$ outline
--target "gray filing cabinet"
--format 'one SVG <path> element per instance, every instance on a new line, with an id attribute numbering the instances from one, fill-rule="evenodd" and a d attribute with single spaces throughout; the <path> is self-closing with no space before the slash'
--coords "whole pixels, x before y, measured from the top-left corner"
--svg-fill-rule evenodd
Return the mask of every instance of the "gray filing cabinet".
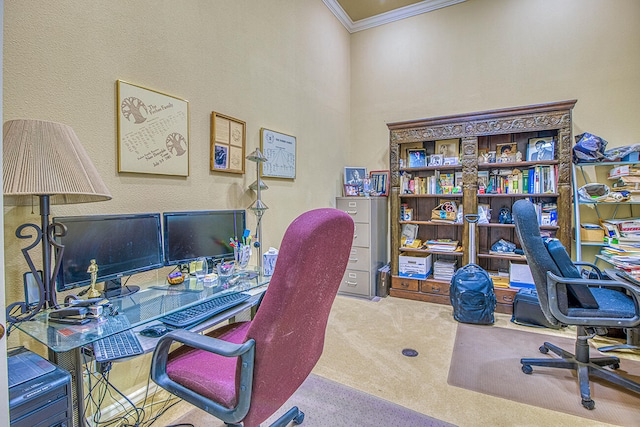
<path id="1" fill-rule="evenodd" d="M 378 269 L 388 262 L 387 255 L 387 197 L 337 197 L 335 207 L 347 213 L 353 218 L 355 225 L 354 239 L 346 271 L 339 289 L 340 294 L 371 298 L 376 297 L 376 283 Z"/>

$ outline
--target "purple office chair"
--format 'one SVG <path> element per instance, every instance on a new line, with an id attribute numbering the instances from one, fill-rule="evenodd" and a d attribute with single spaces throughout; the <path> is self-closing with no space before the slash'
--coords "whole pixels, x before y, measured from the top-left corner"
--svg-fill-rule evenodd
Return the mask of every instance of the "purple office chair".
<path id="1" fill-rule="evenodd" d="M 220 419 L 229 426 L 257 426 L 278 410 L 291 396 L 309 375 L 322 353 L 328 316 L 346 268 L 354 235 L 354 223 L 349 215 L 337 209 L 323 208 L 304 213 L 292 222 L 284 235 L 274 273 L 257 313 L 252 321 L 235 323 L 220 328 L 205 336 L 183 330 L 171 332 L 161 339 L 153 355 L 151 377 L 159 386 Z M 291 421 L 298 425 L 304 420 L 304 413 L 294 406 L 271 426 L 285 426 Z M 170 354 L 169 347 L 176 341 L 186 344 Z"/>

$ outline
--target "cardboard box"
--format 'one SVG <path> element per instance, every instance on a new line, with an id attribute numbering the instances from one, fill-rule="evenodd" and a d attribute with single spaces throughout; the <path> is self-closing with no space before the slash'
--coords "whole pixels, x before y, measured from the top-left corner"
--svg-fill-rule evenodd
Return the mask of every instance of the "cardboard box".
<path id="1" fill-rule="evenodd" d="M 399 256 L 399 276 L 402 277 L 418 279 L 424 280 L 432 273 L 432 255 L 425 257 Z"/>
<path id="2" fill-rule="evenodd" d="M 535 289 L 535 284 L 528 264 L 522 264 L 510 262 L 510 288 L 530 288 Z"/>
<path id="3" fill-rule="evenodd" d="M 605 234 L 603 228 L 599 226 L 598 228 L 586 228 L 581 224 L 580 233 L 580 237 L 582 241 L 603 242 Z"/>

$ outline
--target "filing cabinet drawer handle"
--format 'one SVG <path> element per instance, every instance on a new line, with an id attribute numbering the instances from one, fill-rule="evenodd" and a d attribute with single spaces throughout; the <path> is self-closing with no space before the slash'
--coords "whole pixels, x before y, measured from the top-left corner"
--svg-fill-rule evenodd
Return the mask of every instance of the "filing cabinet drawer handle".
<path id="1" fill-rule="evenodd" d="M 353 287 L 357 286 L 357 282 L 346 281 L 346 284 L 349 286 Z"/>
<path id="2" fill-rule="evenodd" d="M 513 299 L 514 300 L 512 296 L 504 296 L 502 297 L 503 301 L 504 301 L 508 303 L 513 303 Z"/>
<path id="3" fill-rule="evenodd" d="M 345 212 L 351 215 L 355 215 L 357 214 L 357 210 L 348 210 Z"/>
<path id="4" fill-rule="evenodd" d="M 441 288 L 437 286 L 433 286 L 432 289 L 433 292 L 435 293 L 439 293 L 441 292 Z"/>
<path id="5" fill-rule="evenodd" d="M 358 262 L 358 258 L 349 258 L 349 261 L 356 262 Z"/>

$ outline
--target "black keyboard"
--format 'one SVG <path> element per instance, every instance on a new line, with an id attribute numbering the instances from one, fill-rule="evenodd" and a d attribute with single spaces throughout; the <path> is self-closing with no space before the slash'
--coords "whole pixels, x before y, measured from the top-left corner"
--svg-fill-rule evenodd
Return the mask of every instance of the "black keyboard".
<path id="1" fill-rule="evenodd" d="M 162 317 L 160 321 L 170 326 L 177 328 L 184 328 L 194 325 L 242 303 L 249 299 L 252 295 L 244 293 L 234 293 L 216 297 L 185 309 Z"/>
<path id="2" fill-rule="evenodd" d="M 131 330 L 126 330 L 93 342 L 94 356 L 97 362 L 103 362 L 138 355 L 143 353 L 143 349 L 139 341 Z"/>

